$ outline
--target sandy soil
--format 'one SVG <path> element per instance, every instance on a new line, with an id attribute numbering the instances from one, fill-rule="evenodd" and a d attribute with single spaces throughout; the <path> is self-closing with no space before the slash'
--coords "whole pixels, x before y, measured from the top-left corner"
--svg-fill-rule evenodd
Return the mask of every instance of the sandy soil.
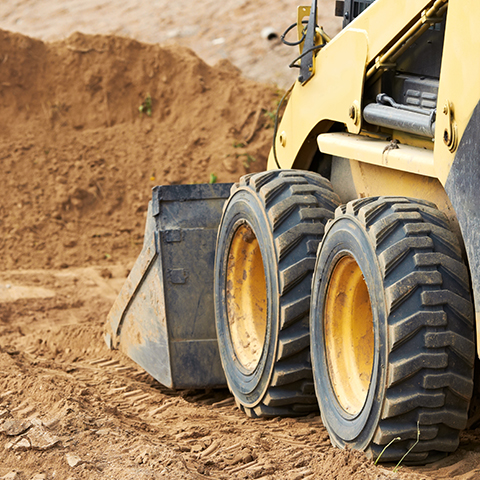
<path id="1" fill-rule="evenodd" d="M 290 2 L 230 2 L 175 3 L 157 2 L 111 2 L 64 2 L 4 1 L 0 6 L 0 27 L 56 41 L 48 43 L 0 30 L 0 190 L 0 478 L 13 480 L 178 478 L 349 479 L 475 479 L 480 477 L 480 429 L 464 432 L 458 452 L 428 467 L 404 468 L 395 473 L 393 466 L 375 466 L 362 453 L 333 449 L 318 415 L 297 419 L 250 420 L 238 411 L 227 390 L 169 391 L 121 354 L 107 349 L 102 338 L 103 322 L 141 247 L 146 209 L 152 185 L 203 182 L 215 175 L 219 181 L 235 181 L 242 173 L 264 169 L 272 135 L 272 113 L 281 93 L 274 86 L 254 82 L 245 76 L 276 82 L 275 70 L 262 68 L 253 75 L 264 59 L 273 60 L 280 47 L 261 38 L 259 32 L 264 25 L 282 29 L 293 21 L 295 11 Z M 153 43 L 165 40 L 180 42 L 165 47 L 114 36 L 70 34 L 79 29 L 92 33 L 117 33 Z M 213 65 L 209 66 L 184 46 L 194 46 Z"/>
<path id="2" fill-rule="evenodd" d="M 376 466 L 360 452 L 339 450 L 332 447 L 319 416 L 311 415 L 305 418 L 261 420 L 248 418 L 236 408 L 227 390 L 194 390 L 172 391 L 162 386 L 119 352 L 107 350 L 102 338 L 105 317 L 128 271 L 125 265 L 89 266 L 64 269 L 11 270 L 0 273 L 0 478 L 21 480 L 86 479 L 260 479 L 417 480 L 449 479 L 472 480 L 480 477 L 480 430 L 463 433 L 460 447 L 454 455 L 427 467 L 404 468 L 394 473 L 394 466 Z"/>

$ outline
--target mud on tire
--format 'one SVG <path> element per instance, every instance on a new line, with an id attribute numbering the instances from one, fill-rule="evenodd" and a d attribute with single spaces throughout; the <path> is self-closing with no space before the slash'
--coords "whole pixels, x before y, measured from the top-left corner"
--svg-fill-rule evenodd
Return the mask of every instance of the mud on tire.
<path id="1" fill-rule="evenodd" d="M 398 461 L 416 443 L 418 433 L 420 440 L 403 462 L 412 464 L 431 462 L 456 449 L 459 442 L 459 432 L 466 427 L 468 408 L 473 386 L 474 339 L 473 334 L 473 313 L 468 275 L 456 237 L 449 229 L 446 218 L 429 201 L 381 197 L 356 200 L 337 209 L 334 220 L 329 224 L 319 251 L 312 287 L 311 334 L 315 384 L 323 421 L 335 445 L 363 450 L 376 459 L 381 454 L 380 461 Z M 348 312 L 339 299 L 348 293 L 351 299 L 352 312 Z M 356 330 L 362 335 L 361 342 L 344 340 Z M 359 273 L 355 282 L 345 273 L 349 270 Z M 366 307 L 362 294 L 366 286 L 370 310 Z"/>
<path id="2" fill-rule="evenodd" d="M 315 173 L 292 170 L 279 170 L 243 176 L 232 189 L 231 195 L 225 206 L 218 233 L 215 266 L 215 303 L 217 332 L 222 363 L 229 387 L 236 399 L 237 404 L 249 416 L 301 415 L 318 410 L 313 384 L 310 357 L 309 316 L 311 281 L 318 244 L 322 238 L 326 221 L 331 218 L 340 201 L 327 180 Z"/>

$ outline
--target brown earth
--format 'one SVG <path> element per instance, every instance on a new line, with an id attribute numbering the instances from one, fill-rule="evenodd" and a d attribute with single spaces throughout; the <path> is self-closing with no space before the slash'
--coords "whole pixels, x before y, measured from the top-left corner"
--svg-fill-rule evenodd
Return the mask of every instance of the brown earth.
<path id="1" fill-rule="evenodd" d="M 333 448 L 318 415 L 297 419 L 252 420 L 239 412 L 227 390 L 171 391 L 160 385 L 120 353 L 107 350 L 102 338 L 104 319 L 141 247 L 147 203 L 152 185 L 208 181 L 213 173 L 219 181 L 233 181 L 247 171 L 264 169 L 272 134 L 271 114 L 280 95 L 275 88 L 247 80 L 227 60 L 212 68 L 184 47 L 148 45 L 120 37 L 74 34 L 65 40 L 49 44 L 0 30 L 0 160 L 2 165 L 0 215 L 0 475 L 4 479 L 134 479 L 176 478 L 351 479 L 471 479 L 480 478 L 480 429 L 464 432 L 458 452 L 432 466 L 400 469 L 375 465 L 361 453 Z M 147 115 L 147 98 L 151 98 L 151 116 Z"/>
<path id="2" fill-rule="evenodd" d="M 118 37 L 88 36 L 76 33 L 64 41 L 48 44 L 19 35 L 0 31 L 0 159 L 3 169 L 0 186 L 2 192 L 1 215 L 0 261 L 4 268 L 31 268 L 62 267 L 123 261 L 136 257 L 143 236 L 144 218 L 151 189 L 156 184 L 194 183 L 208 182 L 213 174 L 219 182 L 232 182 L 245 172 L 265 169 L 271 135 L 272 114 L 279 94 L 276 89 L 247 80 L 226 60 L 215 68 L 210 67 L 189 50 L 178 46 L 160 47 Z M 139 112 L 139 107 L 151 97 L 151 115 Z"/>

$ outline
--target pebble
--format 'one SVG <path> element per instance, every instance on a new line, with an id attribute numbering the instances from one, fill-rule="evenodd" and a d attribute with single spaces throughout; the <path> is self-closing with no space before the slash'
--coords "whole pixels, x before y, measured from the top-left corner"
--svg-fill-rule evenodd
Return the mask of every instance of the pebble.
<path id="1" fill-rule="evenodd" d="M 29 430 L 27 435 L 31 443 L 32 448 L 40 450 L 46 450 L 52 448 L 60 442 L 59 438 L 51 434 L 42 426 L 36 426 Z"/>
<path id="2" fill-rule="evenodd" d="M 69 466 L 73 468 L 82 463 L 82 459 L 78 456 L 74 454 L 70 453 L 67 453 L 66 455 L 66 459 Z"/>
<path id="3" fill-rule="evenodd" d="M 26 438 L 20 438 L 22 439 L 17 439 L 13 441 L 7 442 L 4 448 L 7 450 L 13 449 L 14 450 L 26 450 L 31 448 L 31 445 L 30 441 Z"/>
<path id="4" fill-rule="evenodd" d="M 7 473 L 5 476 L 1 477 L 1 480 L 19 480 L 19 476 L 17 472 L 15 471 L 14 471 Z"/>
<path id="5" fill-rule="evenodd" d="M 1 426 L 0 431 L 4 433 L 8 436 L 16 436 L 21 434 L 30 428 L 31 424 L 28 420 L 26 421 L 14 419 L 10 419 L 5 421 Z"/>

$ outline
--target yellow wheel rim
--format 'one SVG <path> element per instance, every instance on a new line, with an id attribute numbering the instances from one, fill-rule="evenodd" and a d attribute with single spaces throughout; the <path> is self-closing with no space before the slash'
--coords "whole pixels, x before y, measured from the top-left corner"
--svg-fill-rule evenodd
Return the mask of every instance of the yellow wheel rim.
<path id="1" fill-rule="evenodd" d="M 374 355 L 374 337 L 373 320 L 370 299 L 367 286 L 360 268 L 353 257 L 348 255 L 341 258 L 336 265 L 329 282 L 326 299 L 324 320 L 325 344 L 327 360 L 331 383 L 335 392 L 338 402 L 345 411 L 353 415 L 358 414 L 365 404 L 371 379 Z"/>
<path id="2" fill-rule="evenodd" d="M 253 372 L 261 357 L 265 341 L 267 326 L 267 290 L 263 262 L 257 238 L 249 225 L 244 224 L 236 230 L 230 248 L 227 266 L 226 285 L 226 296 L 227 310 L 231 339 L 237 359 L 245 369 Z"/>

